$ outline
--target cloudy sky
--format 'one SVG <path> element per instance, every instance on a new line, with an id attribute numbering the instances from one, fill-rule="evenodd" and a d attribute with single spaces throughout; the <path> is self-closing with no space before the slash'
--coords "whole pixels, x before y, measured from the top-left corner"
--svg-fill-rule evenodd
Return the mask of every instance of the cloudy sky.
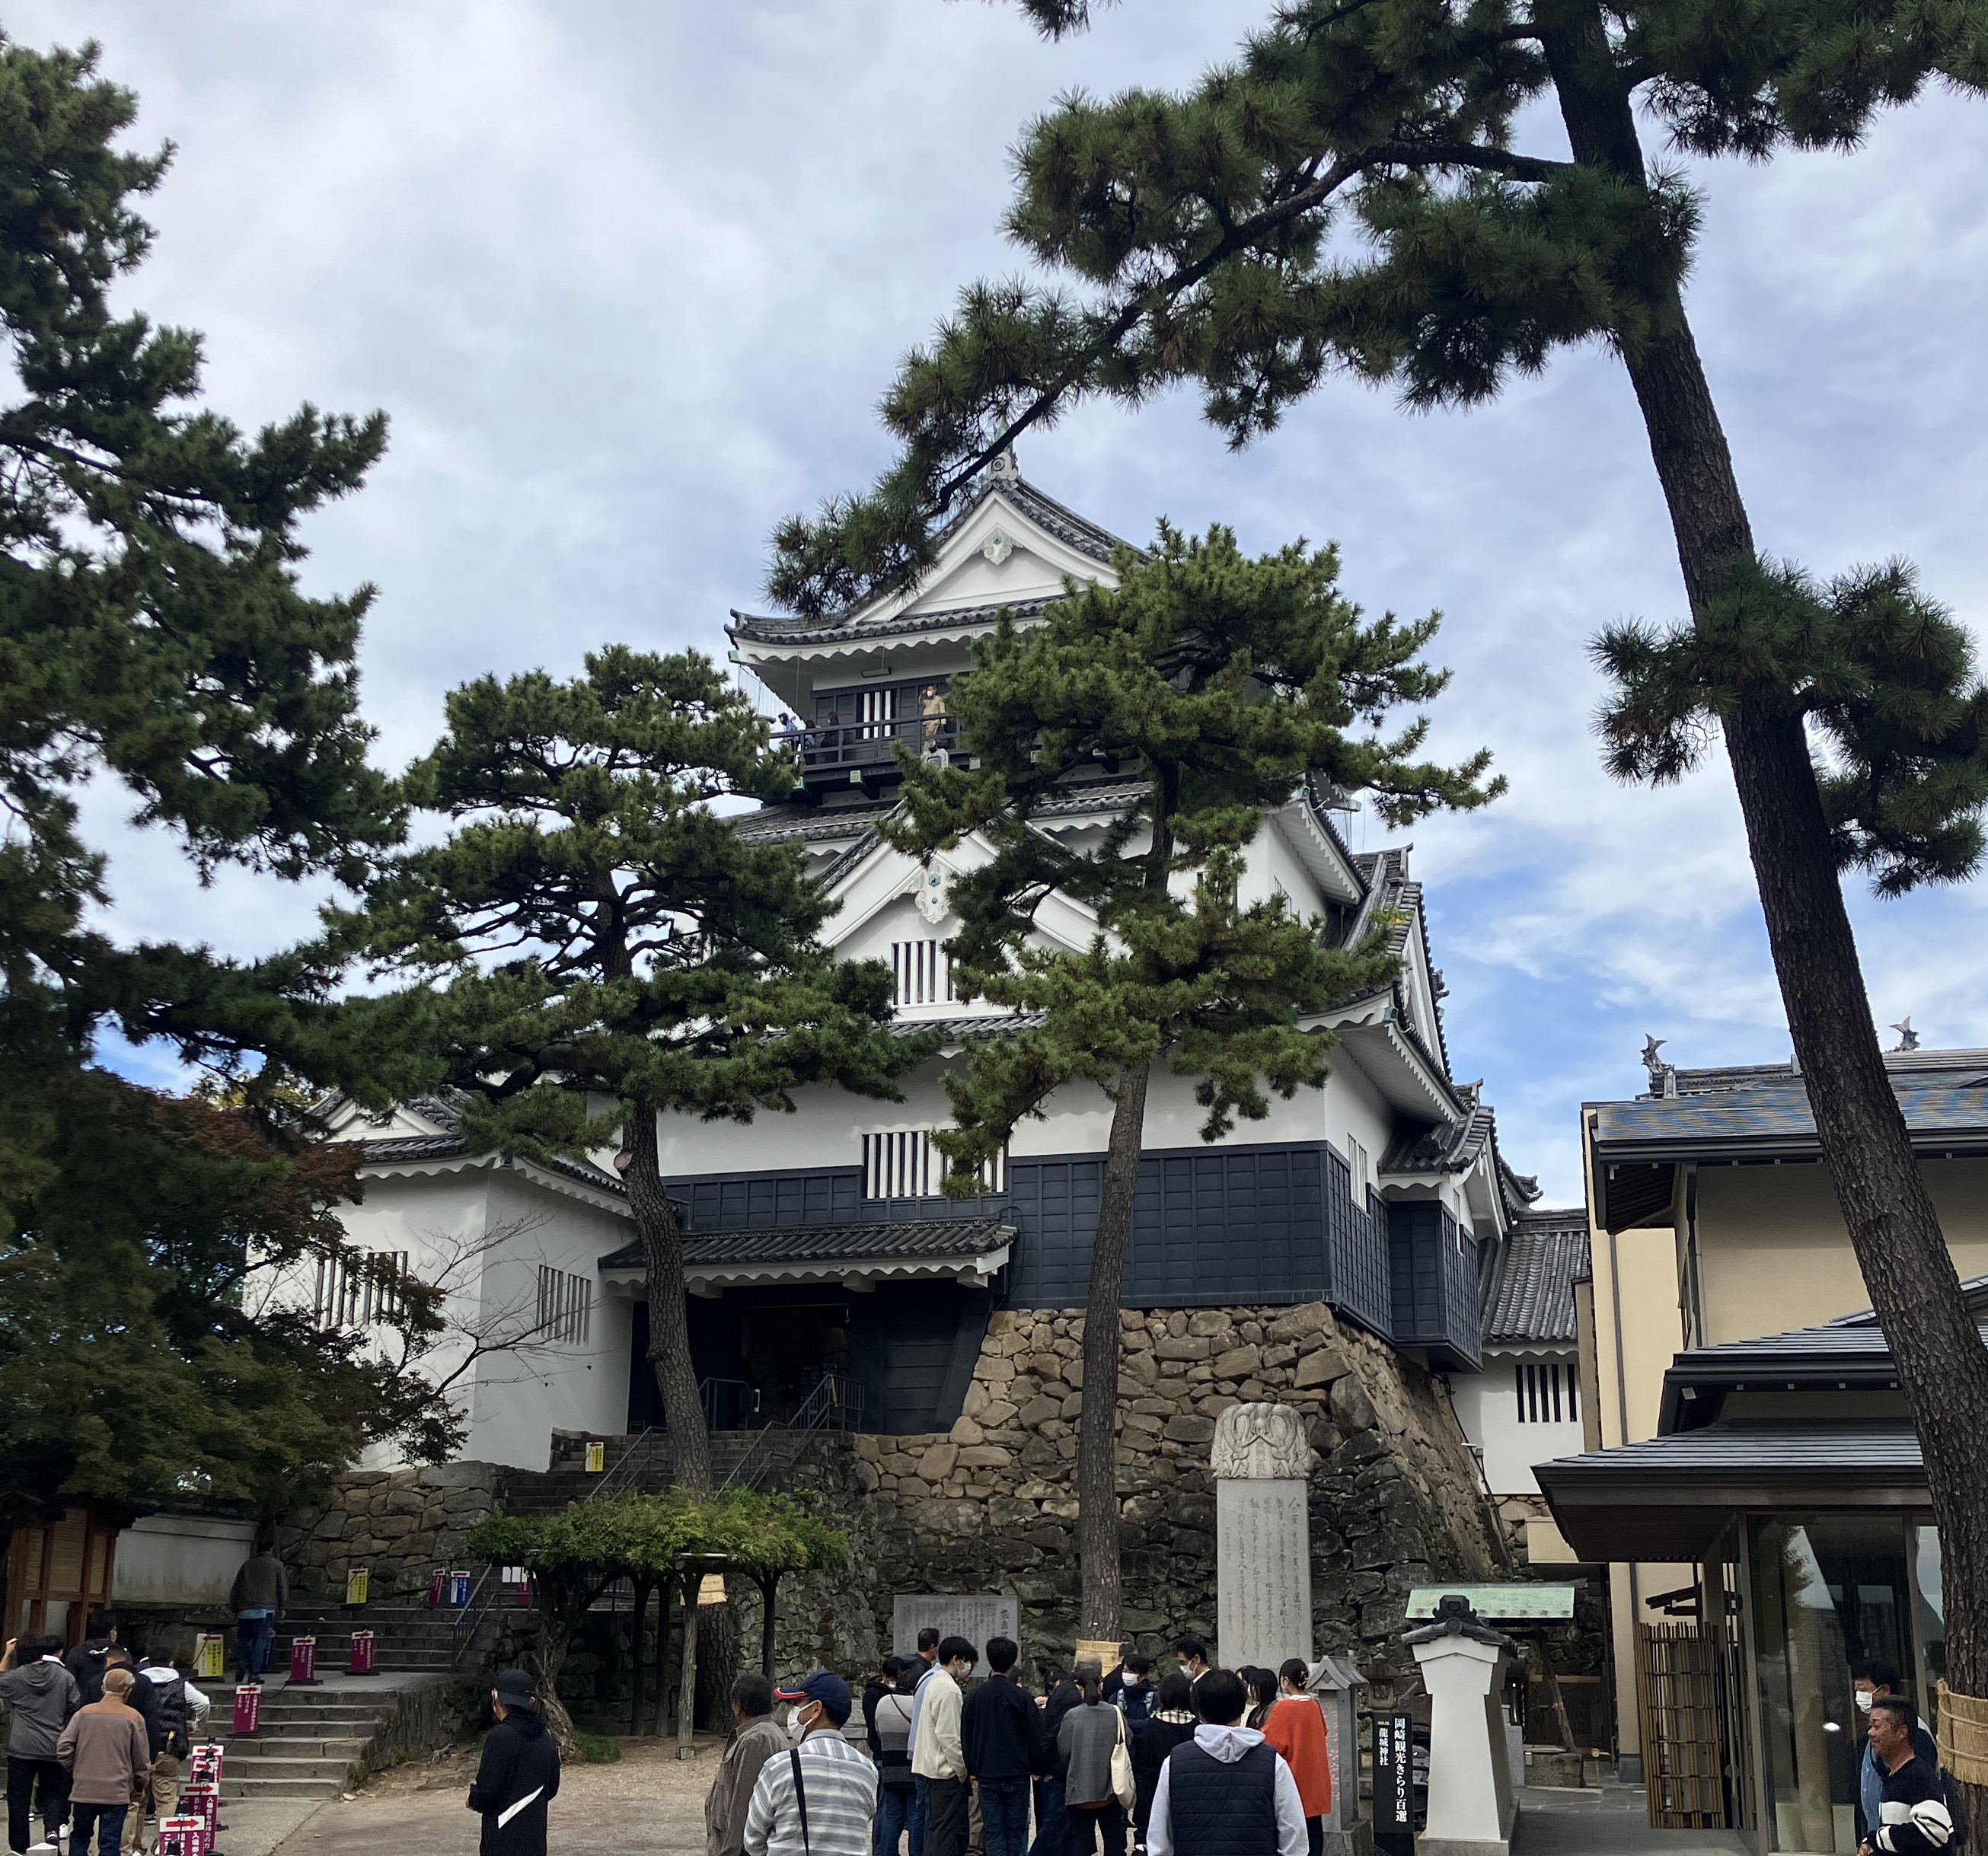
<path id="1" fill-rule="evenodd" d="M 1187 80 L 1259 18 L 1265 0 L 1126 0 L 1085 39 L 1047 46 L 1009 8 L 962 0 L 600 0 L 157 5 L 139 0 L 13 0 L 5 29 L 28 43 L 102 40 L 105 71 L 141 93 L 137 141 L 180 150 L 148 212 L 161 235 L 131 299 L 208 333 L 211 402 L 247 424 L 299 403 L 391 414 L 393 448 L 363 495 L 312 523 L 312 584 L 379 587 L 363 664 L 383 763 L 400 764 L 432 739 L 444 690 L 484 670 L 571 671 L 598 642 L 722 650 L 727 608 L 759 604 L 767 532 L 782 515 L 871 480 L 888 453 L 871 410 L 901 348 L 924 334 L 965 279 L 1017 265 L 996 232 L 1017 127 L 1061 90 Z M 1438 653 L 1458 674 L 1438 720 L 1445 747 L 1489 743 L 1513 789 L 1494 811 L 1417 830 L 1459 1077 L 1486 1079 L 1509 1158 L 1561 1202 L 1578 1196 L 1577 1105 L 1641 1087 L 1635 1055 L 1647 1031 L 1683 1063 L 1781 1059 L 1787 1045 L 1729 782 L 1718 767 L 1663 795 L 1613 789 L 1597 766 L 1584 640 L 1618 617 L 1673 617 L 1682 600 L 1668 528 L 1625 380 L 1604 355 L 1583 353 L 1475 414 L 1413 416 L 1351 383 L 1322 392 L 1271 440 L 1233 458 L 1183 396 L 1134 417 L 1099 408 L 1023 447 L 1026 475 L 1128 537 L 1222 519 L 1265 550 L 1300 534 L 1343 545 L 1347 590 L 1369 607 L 1447 614 Z M 1987 602 L 1988 367 L 1980 335 L 1988 251 L 1981 198 L 1988 106 L 1940 95 L 1885 122 L 1861 152 L 1704 171 L 1709 217 L 1690 306 L 1763 546 L 1824 571 L 1902 553 L 1977 630 Z M 1980 885 L 1856 909 L 1878 1022 L 1910 1014 L 1930 1045 L 1988 1045 L 1988 946 Z M 313 897 L 238 877 L 198 891 L 164 848 L 124 837 L 113 864 L 117 932 L 200 935 L 245 953 L 307 928 Z M 95 826 L 110 835 L 125 803 L 102 793 Z"/>

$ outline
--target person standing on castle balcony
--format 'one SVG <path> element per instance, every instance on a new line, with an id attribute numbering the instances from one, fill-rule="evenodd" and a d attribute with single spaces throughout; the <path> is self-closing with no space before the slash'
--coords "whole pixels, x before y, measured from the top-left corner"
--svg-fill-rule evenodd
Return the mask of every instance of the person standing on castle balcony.
<path id="1" fill-rule="evenodd" d="M 1200 1722 L 1192 1739 L 1174 1749 L 1161 1773 L 1148 1824 L 1147 1847 L 1150 1856 L 1307 1856 L 1308 1841 L 1301 1800 L 1290 1769 L 1258 1732 L 1240 1726 L 1246 1702 L 1243 1682 L 1232 1671 L 1210 1668 L 1194 1683 L 1194 1705 Z"/>
<path id="2" fill-rule="evenodd" d="M 921 1682 L 916 1700 L 911 1765 L 915 1778 L 921 1782 L 926 1800 L 926 1848 L 928 1856 L 965 1856 L 969 1828 L 968 1777 L 961 1737 L 962 1681 L 972 1672 L 978 1653 L 968 1639 L 955 1635 L 943 1638 L 937 1646 L 935 1667 Z"/>

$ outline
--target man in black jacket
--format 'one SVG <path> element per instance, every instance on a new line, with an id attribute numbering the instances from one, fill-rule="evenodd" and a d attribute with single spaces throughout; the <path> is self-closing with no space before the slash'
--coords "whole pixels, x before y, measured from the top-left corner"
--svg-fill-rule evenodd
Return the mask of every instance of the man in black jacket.
<path id="1" fill-rule="evenodd" d="M 1932 1856 L 1946 1850 L 1953 1837 L 1954 1824 L 1946 1803 L 1939 1774 L 1914 1753 L 1912 1740 L 1917 1716 L 1910 1704 L 1894 1695 L 1877 1698 L 1871 1705 L 1867 1735 L 1878 1766 L 1884 1773 L 1879 1825 L 1860 1848 L 1865 1856 Z"/>
<path id="2" fill-rule="evenodd" d="M 546 1856 L 547 1805 L 560 1789 L 560 1764 L 557 1750 L 533 1700 L 529 1677 L 520 1670 L 500 1672 L 491 1698 L 497 1722 L 485 1739 L 479 1768 L 467 1799 L 468 1807 L 482 1814 L 481 1856 Z"/>
<path id="3" fill-rule="evenodd" d="M 1036 1739 L 1038 1710 L 1013 1676 L 1019 1651 L 1014 1641 L 997 1635 L 985 1645 L 990 1675 L 964 1700 L 962 1713 L 962 1751 L 969 1777 L 976 1784 L 983 1829 L 986 1856 L 1025 1856 L 1028 1839 L 1030 1778 L 1038 1751 Z"/>

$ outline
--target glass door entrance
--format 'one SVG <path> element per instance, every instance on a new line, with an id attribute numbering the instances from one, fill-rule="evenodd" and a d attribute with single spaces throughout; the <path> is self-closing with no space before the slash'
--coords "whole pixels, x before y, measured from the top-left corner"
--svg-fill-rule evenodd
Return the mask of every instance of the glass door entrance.
<path id="1" fill-rule="evenodd" d="M 1767 1849 L 1811 1856 L 1852 1856 L 1858 1847 L 1854 1819 L 1858 1771 L 1864 1752 L 1864 1717 L 1854 1704 L 1853 1682 L 1865 1665 L 1875 1662 L 1898 1671 L 1922 1714 L 1930 1718 L 1929 1687 L 1944 1664 L 1937 1543 L 1932 1528 L 1905 1516 L 1840 1514 L 1755 1520 L 1750 1527 Z"/>

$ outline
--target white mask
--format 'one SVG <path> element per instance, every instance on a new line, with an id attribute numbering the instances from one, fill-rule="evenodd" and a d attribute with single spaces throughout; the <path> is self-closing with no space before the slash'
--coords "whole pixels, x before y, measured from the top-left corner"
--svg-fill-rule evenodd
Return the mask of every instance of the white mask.
<path id="1" fill-rule="evenodd" d="M 1855 1704 L 1859 1712 L 1867 1716 L 1870 1713 L 1875 1697 L 1872 1692 L 1858 1690 L 1854 1692 Z"/>

